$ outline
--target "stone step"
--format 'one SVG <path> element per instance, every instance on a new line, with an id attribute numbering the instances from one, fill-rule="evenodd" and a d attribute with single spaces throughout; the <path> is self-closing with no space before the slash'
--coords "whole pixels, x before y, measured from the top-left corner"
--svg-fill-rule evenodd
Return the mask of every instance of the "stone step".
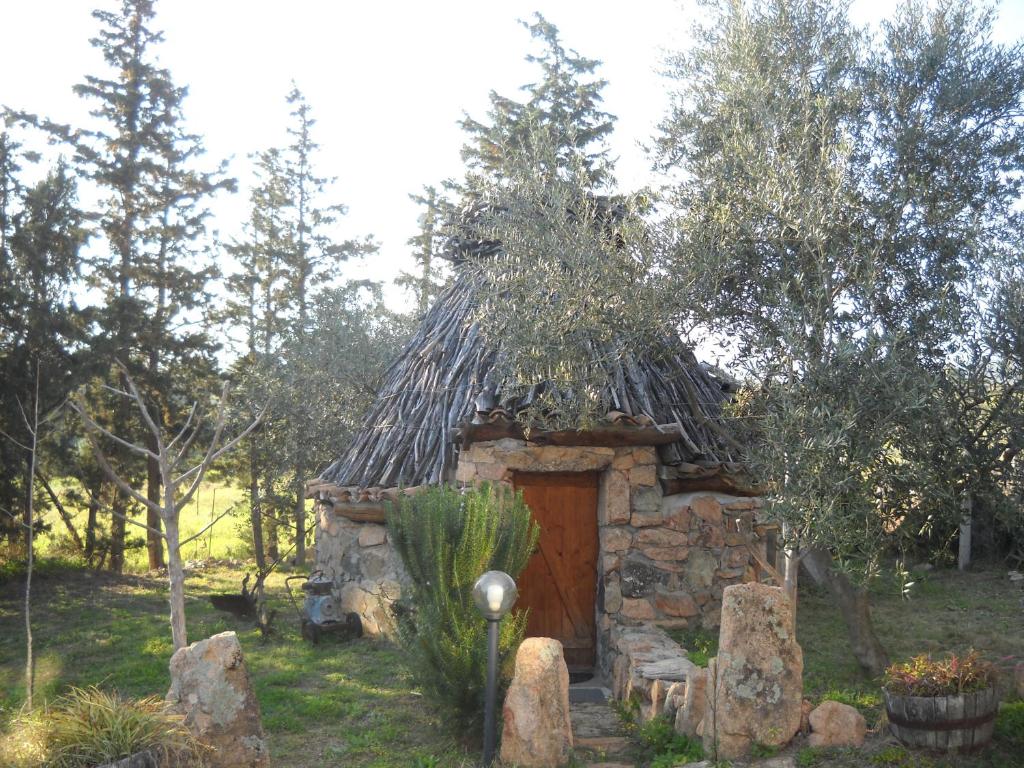
<path id="1" fill-rule="evenodd" d="M 631 748 L 632 744 L 628 738 L 617 736 L 607 736 L 603 737 L 578 738 L 574 740 L 574 747 L 578 749 L 584 749 L 602 753 L 608 755 L 614 755 L 626 752 Z"/>

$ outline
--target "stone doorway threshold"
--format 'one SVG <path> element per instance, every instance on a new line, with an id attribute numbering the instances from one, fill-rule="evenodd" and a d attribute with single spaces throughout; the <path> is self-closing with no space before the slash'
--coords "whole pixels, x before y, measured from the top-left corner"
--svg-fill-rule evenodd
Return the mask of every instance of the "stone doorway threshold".
<path id="1" fill-rule="evenodd" d="M 591 671 L 582 671 L 570 670 L 570 677 L 569 696 L 570 704 L 581 703 L 601 703 L 609 701 L 611 697 L 610 685 Z"/>

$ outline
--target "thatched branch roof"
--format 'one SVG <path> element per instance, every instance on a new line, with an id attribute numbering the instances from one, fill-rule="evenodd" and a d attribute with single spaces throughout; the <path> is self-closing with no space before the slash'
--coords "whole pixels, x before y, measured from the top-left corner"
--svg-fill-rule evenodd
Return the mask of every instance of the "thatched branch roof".
<path id="1" fill-rule="evenodd" d="M 342 486 L 371 487 L 414 486 L 444 482 L 452 478 L 465 425 L 513 418 L 532 401 L 540 386 L 511 393 L 499 392 L 494 382 L 494 364 L 498 350 L 487 346 L 474 319 L 479 276 L 460 268 L 454 280 L 429 310 L 411 340 L 386 373 L 379 395 L 346 453 L 324 471 L 318 481 Z M 678 437 L 666 445 L 664 439 L 647 443 L 658 447 L 663 464 L 676 465 L 698 461 L 709 466 L 737 461 L 739 451 L 724 425 L 720 406 L 727 396 L 720 381 L 712 377 L 681 342 L 665 342 L 638 356 L 625 357 L 620 349 L 599 349 L 611 383 L 604 396 L 614 411 L 609 417 L 619 426 L 632 423 L 640 430 L 668 424 Z"/>

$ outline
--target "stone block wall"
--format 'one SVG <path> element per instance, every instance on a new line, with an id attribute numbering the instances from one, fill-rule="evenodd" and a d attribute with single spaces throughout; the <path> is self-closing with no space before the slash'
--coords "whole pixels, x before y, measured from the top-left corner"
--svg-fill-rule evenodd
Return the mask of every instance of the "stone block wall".
<path id="1" fill-rule="evenodd" d="M 604 673 L 610 675 L 616 654 L 613 630 L 646 625 L 670 629 L 718 625 L 723 588 L 731 584 L 755 580 L 751 556 L 737 522 L 746 530 L 761 505 L 760 500 L 707 492 L 663 496 L 655 447 L 572 447 L 534 446 L 513 438 L 474 444 L 460 454 L 455 480 L 466 485 L 482 481 L 512 483 L 516 472 L 599 472 L 597 513 L 599 537 L 596 619 L 599 663 Z M 389 543 L 384 525 L 349 521 L 322 505 L 318 514 L 317 566 L 333 579 L 340 610 L 360 613 L 367 635 L 387 633 L 387 613 L 382 604 L 398 597 L 405 577 L 400 559 Z"/>
<path id="2" fill-rule="evenodd" d="M 700 492 L 663 496 L 655 447 L 534 447 L 520 440 L 505 439 L 475 444 L 461 454 L 455 479 L 466 484 L 483 480 L 511 483 L 515 472 L 600 472 L 598 503 L 599 542 L 597 599 L 598 657 L 603 673 L 610 674 L 617 653 L 612 633 L 617 628 L 648 625 L 670 629 L 718 625 L 723 590 L 728 585 L 756 579 L 751 556 L 739 524 L 747 531 L 762 501 L 710 492 Z"/>
<path id="3" fill-rule="evenodd" d="M 319 504 L 317 512 L 318 522 L 316 536 L 316 567 L 333 580 L 334 612 L 341 616 L 350 612 L 359 614 L 363 624 L 364 633 L 369 636 L 388 635 L 390 630 L 389 604 L 401 596 L 403 583 L 407 580 L 401 560 L 388 539 L 386 528 L 383 524 L 352 521 L 335 514 L 331 505 Z"/>

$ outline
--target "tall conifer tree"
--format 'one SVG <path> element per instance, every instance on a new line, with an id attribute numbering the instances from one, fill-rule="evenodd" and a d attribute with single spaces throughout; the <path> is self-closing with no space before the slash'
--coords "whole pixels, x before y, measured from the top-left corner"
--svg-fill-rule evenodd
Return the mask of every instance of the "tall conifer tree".
<path id="1" fill-rule="evenodd" d="M 106 76 L 87 76 L 74 92 L 95 104 L 91 113 L 97 126 L 71 134 L 82 171 L 104 194 L 96 214 L 104 241 L 90 264 L 90 283 L 105 297 L 100 323 L 105 339 L 105 357 L 122 361 L 144 385 L 155 421 L 163 427 L 169 422 L 173 390 L 194 389 L 193 377 L 211 373 L 213 344 L 204 331 L 182 331 L 206 304 L 205 287 L 215 271 L 203 262 L 200 251 L 206 215 L 205 200 L 218 189 L 231 187 L 233 182 L 223 178 L 223 167 L 212 173 L 196 170 L 195 159 L 204 152 L 199 138 L 183 130 L 182 105 L 188 90 L 174 85 L 169 72 L 156 63 L 154 49 L 163 39 L 154 28 L 154 0 L 123 0 L 118 11 L 96 11 L 93 15 L 102 25 L 92 44 L 101 51 L 110 71 Z M 111 567 L 118 571 L 124 564 L 124 515 L 128 514 L 127 500 L 119 494 L 112 523 Z M 113 403 L 113 431 L 125 435 L 131 424 L 125 402 Z M 146 468 L 148 499 L 160 499 L 159 473 L 151 460 Z M 148 544 L 150 567 L 162 566 L 161 539 L 150 533 Z M 121 456 L 122 473 L 134 478 L 143 470 L 130 467 L 129 457 Z M 159 520 L 152 512 L 146 524 L 158 529 Z"/>

